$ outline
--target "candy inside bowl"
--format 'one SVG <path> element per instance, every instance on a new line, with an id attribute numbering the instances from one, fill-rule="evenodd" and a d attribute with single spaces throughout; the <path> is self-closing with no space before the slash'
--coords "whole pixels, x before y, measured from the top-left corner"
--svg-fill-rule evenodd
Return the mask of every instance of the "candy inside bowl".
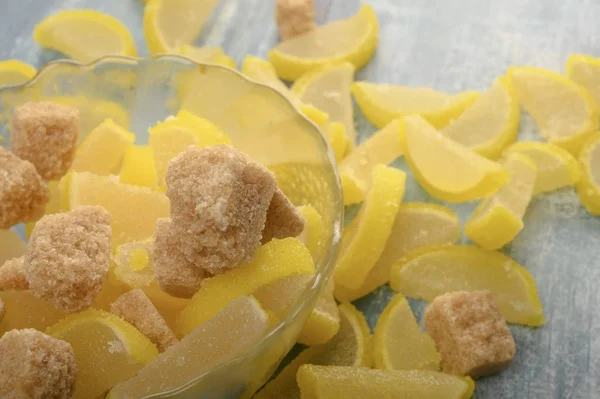
<path id="1" fill-rule="evenodd" d="M 1 131 L 6 149 L 11 147 L 10 132 L 15 107 L 31 102 L 51 102 L 78 108 L 80 117 L 80 140 L 74 163 L 65 176 L 47 182 L 51 198 L 45 210 L 47 214 L 70 211 L 80 205 L 102 205 L 111 213 L 111 263 L 105 283 L 89 309 L 67 315 L 52 309 L 52 314 L 16 319 L 9 315 L 17 310 L 49 305 L 27 291 L 0 291 L 7 308 L 7 316 L 0 321 L 0 335 L 11 329 L 36 328 L 58 338 L 72 336 L 74 326 L 90 320 L 112 325 L 111 304 L 123 293 L 140 288 L 181 341 L 156 357 L 141 350 L 140 357 L 148 357 L 137 377 L 113 387 L 108 396 L 112 398 L 141 397 L 250 397 L 268 378 L 295 342 L 332 270 L 340 236 L 342 212 L 341 192 L 333 154 L 319 130 L 300 113 L 283 95 L 268 87 L 249 81 L 237 72 L 220 66 L 200 65 L 182 57 L 163 56 L 147 59 L 108 57 L 87 65 L 65 61 L 48 64 L 31 82 L 0 90 Z M 229 144 L 272 172 L 281 191 L 296 206 L 310 205 L 322 220 L 322 235 L 312 246 L 292 237 L 263 243 L 252 262 L 273 266 L 255 286 L 219 280 L 220 276 L 211 274 L 199 291 L 226 287 L 230 295 L 201 320 L 189 309 L 196 299 L 180 298 L 168 294 L 157 285 L 150 272 L 157 257 L 151 245 L 157 219 L 170 217 L 164 174 L 170 163 L 154 151 L 158 145 L 156 139 L 174 119 L 195 121 L 199 118 L 207 132 L 214 128 L 225 133 L 222 137 L 215 133 L 219 143 Z M 278 283 L 277 277 L 302 281 L 302 289 L 280 299 L 288 304 L 283 312 L 269 309 L 269 302 L 255 299 L 253 290 Z M 182 121 L 180 134 L 162 137 L 161 144 L 174 151 L 173 144 L 195 129 Z M 312 271 L 299 276 L 294 272 L 277 274 L 280 267 L 307 271 L 295 257 L 309 257 Z M 35 221 L 12 229 L 23 235 L 35 234 Z M 215 143 L 199 138 L 195 146 L 202 147 Z M 80 356 L 74 343 L 77 361 L 94 355 Z M 239 272 L 239 282 L 247 280 L 243 272 Z M 109 145 L 89 144 L 105 140 Z M 105 150 L 100 157 L 96 148 Z"/>

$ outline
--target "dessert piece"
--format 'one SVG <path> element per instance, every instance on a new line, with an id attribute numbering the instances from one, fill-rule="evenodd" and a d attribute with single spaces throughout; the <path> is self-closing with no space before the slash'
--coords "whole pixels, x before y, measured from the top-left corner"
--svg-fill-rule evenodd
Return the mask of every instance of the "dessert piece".
<path id="1" fill-rule="evenodd" d="M 34 221 L 43 215 L 46 203 L 49 201 L 50 196 L 48 188 L 45 186 L 40 176 L 33 165 L 29 162 L 20 159 L 15 155 L 0 146 L 0 229 L 8 229 L 17 223 Z"/>
<path id="2" fill-rule="evenodd" d="M 475 377 L 490 375 L 501 371 L 510 364 L 516 352 L 515 343 L 508 327 L 496 304 L 490 291 L 476 291 L 472 292 L 461 291 L 447 293 L 434 299 L 428 307 L 424 315 L 425 325 L 442 357 L 441 362 L 442 369 L 447 373 Z"/>
<path id="3" fill-rule="evenodd" d="M 314 30 L 316 26 L 315 21 L 315 12 L 313 0 L 277 0 L 276 5 L 276 20 L 278 25 L 280 40 L 286 40 L 291 38 Z"/>
<path id="4" fill-rule="evenodd" d="M 0 322 L 1 322 L 6 312 L 4 303 L 1 297 L 0 300 Z"/>
<path id="5" fill-rule="evenodd" d="M 269 206 L 276 189 L 276 183 L 273 173 L 244 154 L 227 145 L 216 145 L 211 147 L 201 148 L 190 146 L 186 150 L 170 161 L 166 177 L 167 189 L 166 193 L 171 202 L 171 217 L 180 242 L 180 246 L 187 260 L 213 274 L 218 274 L 235 267 L 245 261 L 250 261 L 260 244 Z"/>
<path id="6" fill-rule="evenodd" d="M 160 353 L 179 341 L 167 325 L 165 321 L 156 308 L 141 289 L 134 289 L 120 296 L 116 301 L 112 303 L 110 308 L 112 313 L 122 318 L 131 324 L 150 339 L 156 345 Z"/>
<path id="7" fill-rule="evenodd" d="M 174 228 L 171 220 L 162 218 L 157 221 L 154 239 L 154 275 L 157 282 L 161 289 L 173 296 L 184 298 L 190 298 L 199 290 L 202 280 L 209 275 L 201 268 L 187 261 L 181 250 L 179 238 Z"/>
<path id="8" fill-rule="evenodd" d="M 83 206 L 66 213 L 45 216 L 35 225 L 24 262 L 24 273 L 29 283 L 29 287 L 33 295 L 52 303 L 56 308 L 65 312 L 76 312 L 89 308 L 105 281 L 109 267 L 111 229 L 110 228 L 110 216 L 106 210 L 99 206 Z"/>
<path id="9" fill-rule="evenodd" d="M 16 258 L 6 261 L 0 268 L 0 291 L 15 290 L 26 290 L 30 287 L 24 272 L 24 256 L 21 257 Z"/>
<path id="10" fill-rule="evenodd" d="M 80 132 L 79 112 L 77 108 L 49 102 L 30 102 L 16 107 L 15 106 L 10 133 L 10 148 L 17 156 L 32 163 L 42 177 L 47 180 L 53 180 L 58 179 L 67 173 L 73 162 L 75 155 Z"/>
<path id="11" fill-rule="evenodd" d="M 279 239 L 290 237 L 296 237 L 300 235 L 304 228 L 304 219 L 298 208 L 294 206 L 281 190 L 277 189 L 272 198 L 268 211 L 264 229 L 262 233 L 262 244 L 266 243 L 274 238 Z"/>
<path id="12" fill-rule="evenodd" d="M 74 392 L 77 367 L 73 348 L 69 343 L 53 338 L 34 329 L 10 330 L 0 340 L 0 397 L 4 399 L 70 399 Z"/>

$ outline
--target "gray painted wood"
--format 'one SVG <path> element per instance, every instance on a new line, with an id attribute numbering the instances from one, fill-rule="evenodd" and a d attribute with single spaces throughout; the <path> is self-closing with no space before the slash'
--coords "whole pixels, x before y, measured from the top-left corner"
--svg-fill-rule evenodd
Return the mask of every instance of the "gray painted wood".
<path id="1" fill-rule="evenodd" d="M 511 65 L 532 65 L 562 71 L 568 55 L 574 53 L 600 54 L 600 3 L 594 0 L 411 0 L 372 0 L 381 22 L 380 46 L 376 55 L 369 65 L 357 74 L 357 79 L 429 87 L 452 92 L 468 89 L 484 90 Z M 536 198 L 527 213 L 524 231 L 506 251 L 535 275 L 548 323 L 538 330 L 511 326 L 518 345 L 517 357 L 506 373 L 477 381 L 477 397 L 481 399 L 528 398 L 558 398 L 587 399 L 600 397 L 600 294 L 600 219 L 592 217 L 583 210 L 572 190 L 564 190 L 555 194 Z M 38 66 L 61 55 L 42 50 L 32 41 L 31 33 L 36 22 L 52 12 L 67 8 L 94 8 L 107 12 L 124 21 L 132 32 L 141 55 L 147 54 L 142 31 L 142 5 L 136 0 L 2 0 L 0 19 L 0 59 L 16 58 Z M 222 0 L 198 41 L 199 45 L 220 45 L 240 63 L 246 53 L 263 56 L 277 41 L 272 0 Z M 345 17 L 357 10 L 359 0 L 316 0 L 319 22 Z M 356 303 L 368 315 L 369 323 L 374 326 L 378 315 L 393 293 L 387 287 Z M 409 175 L 407 201 L 431 200 Z M 520 139 L 537 139 L 535 125 L 526 116 L 522 124 Z M 374 130 L 356 110 L 356 120 L 361 139 Z M 451 206 L 464 220 L 473 209 L 472 203 Z M 424 303 L 411 302 L 420 321 Z M 409 171 L 401 161 L 398 166 Z"/>

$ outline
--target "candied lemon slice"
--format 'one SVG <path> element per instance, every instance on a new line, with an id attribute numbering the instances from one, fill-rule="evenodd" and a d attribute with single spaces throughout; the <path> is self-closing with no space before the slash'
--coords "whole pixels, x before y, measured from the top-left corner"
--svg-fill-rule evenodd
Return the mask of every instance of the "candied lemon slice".
<path id="1" fill-rule="evenodd" d="M 302 365 L 299 370 L 297 378 L 302 394 L 302 399 L 325 399 L 334 398 L 357 399 L 371 398 L 386 399 L 410 398 L 429 399 L 469 399 L 474 392 L 474 383 L 472 379 L 467 379 L 431 370 L 376 370 L 339 366 Z"/>
<path id="2" fill-rule="evenodd" d="M 235 61 L 225 53 L 221 47 L 196 47 L 189 45 L 182 45 L 175 49 L 173 52 L 180 55 L 185 56 L 199 63 L 217 64 L 229 67 L 233 69 L 236 69 Z"/>
<path id="3" fill-rule="evenodd" d="M 458 217 L 449 209 L 440 205 L 424 203 L 406 203 L 400 205 L 392 230 L 385 244 L 384 249 L 379 258 L 367 276 L 365 281 L 359 289 L 351 290 L 337 284 L 335 288 L 335 296 L 339 302 L 353 301 L 372 292 L 389 281 L 392 266 L 405 255 L 412 250 L 426 246 L 455 244 L 460 238 L 460 223 Z"/>
<path id="4" fill-rule="evenodd" d="M 508 71 L 508 75 L 512 81 L 518 96 L 519 102 L 523 107 L 534 119 L 540 131 L 540 135 L 549 142 L 565 149 L 577 157 L 581 147 L 598 129 L 598 121 L 599 113 L 598 106 L 590 93 L 586 90 L 561 74 L 539 68 L 529 67 L 511 67 Z"/>
<path id="5" fill-rule="evenodd" d="M 597 105 L 600 105 L 600 59 L 586 55 L 574 54 L 569 57 L 566 64 L 566 75 L 573 81 L 586 89 L 594 98 Z"/>
<path id="6" fill-rule="evenodd" d="M 61 212 L 61 200 L 65 195 L 61 197 L 61 193 L 59 181 L 48 181 L 48 187 L 50 194 L 50 198 L 45 207 L 44 211 L 44 215 L 47 215 Z M 30 222 L 25 225 L 25 235 L 28 240 L 37 222 Z M 0 248 L 2 248 L 3 240 L 4 239 L 0 238 Z M 0 260 L 0 266 L 2 265 L 2 261 Z M 2 260 L 2 255 L 0 255 L 0 259 Z"/>
<path id="7" fill-rule="evenodd" d="M 133 38 L 125 26 L 117 19 L 112 16 L 95 10 L 87 9 L 83 10 L 67 10 L 61 11 L 46 18 L 36 26 L 33 35 L 35 41 L 42 46 L 62 53 L 78 61 L 87 63 L 108 55 L 119 55 L 136 56 L 137 52 Z"/>
<path id="8" fill-rule="evenodd" d="M 132 377 L 159 353 L 154 344 L 134 327 L 120 318 L 110 313 L 101 310 L 89 309 L 85 311 L 69 316 L 48 328 L 47 333 L 56 338 L 70 343 L 74 350 L 77 366 L 77 376 L 74 399 L 86 399 L 99 397 L 119 382 Z"/>
<path id="9" fill-rule="evenodd" d="M 389 370 L 405 370 L 422 369 L 439 370 L 441 357 L 437 351 L 433 340 L 426 332 L 422 332 L 419 327 L 406 298 L 401 294 L 397 294 L 387 305 L 379 317 L 374 331 L 373 340 L 375 368 Z"/>
<path id="10" fill-rule="evenodd" d="M 482 95 L 456 119 L 450 122 L 441 132 L 455 141 L 488 158 L 497 159 L 505 148 L 516 140 L 519 128 L 520 114 L 519 104 L 517 100 L 515 91 L 510 80 L 503 76 L 497 79 L 489 90 Z"/>
<path id="11" fill-rule="evenodd" d="M 241 71 L 243 74 L 259 83 L 267 85 L 277 90 L 293 102 L 297 101 L 294 94 L 290 90 L 279 78 L 272 64 L 268 61 L 256 56 L 248 55 L 243 60 Z"/>
<path id="12" fill-rule="evenodd" d="M 197 38 L 205 22 L 218 2 L 218 0 L 149 0 L 145 7 L 143 24 L 145 37 L 149 51 L 152 55 L 163 53 L 167 53 L 176 48 L 183 45 L 190 44 Z"/>
<path id="13" fill-rule="evenodd" d="M 325 227 L 323 219 L 316 209 L 311 205 L 305 205 L 298 208 L 305 221 L 305 226 L 303 231 L 298 238 L 303 241 L 316 263 L 320 259 L 325 248 Z"/>
<path id="14" fill-rule="evenodd" d="M 43 300 L 35 297 L 28 291 L 1 291 L 0 298 L 4 302 L 6 315 L 0 321 L 0 337 L 6 332 L 16 329 L 34 328 L 41 331 L 65 317 L 66 315 L 55 308 L 54 306 Z"/>
<path id="15" fill-rule="evenodd" d="M 11 230 L 0 230 L 0 268 L 8 260 L 24 255 L 27 249 L 27 244 L 21 239 L 17 233 Z"/>
<path id="16" fill-rule="evenodd" d="M 123 183 L 144 187 L 156 190 L 158 189 L 158 181 L 155 161 L 153 151 L 149 146 L 130 146 L 127 150 L 123 159 L 123 163 L 119 174 L 120 180 Z"/>
<path id="17" fill-rule="evenodd" d="M 437 128 L 442 128 L 452 120 L 457 118 L 470 106 L 476 101 L 480 93 L 468 91 L 453 95 L 437 91 L 430 88 L 416 88 L 397 85 L 362 82 L 354 82 L 351 87 L 352 93 L 365 117 L 378 128 L 383 128 L 395 119 L 409 115 L 419 115 Z"/>
<path id="18" fill-rule="evenodd" d="M 298 342 L 305 345 L 314 345 L 326 343 L 336 335 L 339 329 L 340 323 L 340 318 L 336 302 L 333 295 L 333 287 L 334 289 L 333 279 L 330 279 L 323 291 L 318 298 L 316 303 L 299 337 Z"/>
<path id="19" fill-rule="evenodd" d="M 307 72 L 331 63 L 346 61 L 351 63 L 358 69 L 364 66 L 371 58 L 377 46 L 379 30 L 379 26 L 375 12 L 370 5 L 363 4 L 357 14 L 345 20 L 331 22 L 312 31 L 285 41 L 279 44 L 269 52 L 269 59 L 281 78 L 287 80 L 295 80 Z"/>
<path id="20" fill-rule="evenodd" d="M 265 334 L 270 326 L 269 318 L 256 299 L 249 297 L 241 297 L 232 301 L 229 305 L 185 336 L 179 343 L 160 354 L 134 377 L 119 384 L 110 391 L 107 399 L 141 398 L 161 393 L 178 388 L 207 372 L 239 356 L 255 345 Z"/>
<path id="21" fill-rule="evenodd" d="M 353 78 L 355 69 L 353 64 L 347 63 L 328 65 L 316 70 L 311 71 L 296 81 L 292 87 L 292 91 L 298 99 L 305 103 L 313 106 L 326 113 L 333 122 L 339 122 L 343 124 L 346 130 L 346 134 L 350 140 L 352 145 L 356 138 L 356 132 L 354 124 L 353 109 L 350 88 Z"/>
<path id="22" fill-rule="evenodd" d="M 340 317 L 340 325 L 337 335 L 324 345 L 316 345 L 304 350 L 255 396 L 254 399 L 301 399 L 301 394 L 296 379 L 297 370 L 304 364 L 328 365 L 335 366 L 370 367 L 371 363 L 370 353 L 371 349 L 371 339 L 369 327 L 362 313 L 349 303 L 346 303 L 338 306 Z"/>
<path id="23" fill-rule="evenodd" d="M 28 64 L 17 60 L 6 60 L 1 62 L 0 63 L 0 86 L 8 86 L 19 85 L 26 82 L 34 77 L 37 72 L 35 68 Z"/>
<path id="24" fill-rule="evenodd" d="M 117 176 L 100 176 L 85 172 L 71 172 L 68 192 L 70 209 L 84 205 L 101 205 L 111 214 L 112 244 L 115 249 L 120 244 L 133 241 L 142 240 L 153 235 L 155 229 L 156 219 L 169 217 L 169 199 L 163 194 L 146 188 L 120 183 Z"/>
<path id="25" fill-rule="evenodd" d="M 337 161 L 340 162 L 345 156 L 351 146 L 350 138 L 346 134 L 344 124 L 337 122 L 331 122 L 329 116 L 324 112 L 310 105 L 304 104 L 300 106 L 302 112 L 319 127 L 330 143 Z"/>
<path id="26" fill-rule="evenodd" d="M 281 240 L 272 240 L 258 249 L 253 260 L 227 272 L 204 280 L 201 288 L 191 299 L 189 303 L 180 313 L 178 323 L 178 331 L 183 335 L 187 334 L 199 325 L 212 317 L 237 297 L 249 295 L 261 287 L 287 277 L 298 275 L 310 275 L 314 273 L 314 266 L 312 258 L 309 252 L 302 242 L 295 238 L 289 238 Z"/>
<path id="27" fill-rule="evenodd" d="M 335 283 L 350 289 L 357 289 L 361 287 L 370 271 L 374 266 L 383 251 L 385 243 L 391 232 L 395 218 L 404 195 L 406 175 L 400 170 L 381 165 L 373 167 L 372 183 L 364 203 L 357 217 L 342 239 L 340 252 L 335 271 Z"/>
<path id="28" fill-rule="evenodd" d="M 71 169 L 78 172 L 90 172 L 99 175 L 108 175 L 114 173 L 120 164 L 128 148 L 134 143 L 136 138 L 134 134 L 129 132 L 120 126 L 111 119 L 107 119 L 94 129 L 89 134 L 81 144 L 78 149 Z"/>
<path id="29" fill-rule="evenodd" d="M 532 197 L 534 188 L 536 183 L 537 167 L 529 158 L 516 152 L 508 154 L 503 164 L 506 168 L 510 176 L 509 180 L 496 194 L 483 200 L 476 209 L 465 225 L 465 232 L 470 239 L 483 248 L 493 250 L 501 248 L 514 239 L 524 226 L 522 219 Z"/>
<path id="30" fill-rule="evenodd" d="M 570 187 L 577 183 L 581 176 L 581 169 L 576 160 L 570 153 L 563 149 L 552 144 L 537 142 L 520 142 L 510 146 L 505 152 L 505 156 L 516 152 L 524 155 L 533 161 L 537 168 L 537 176 L 535 186 L 533 191 L 533 195 L 551 192 L 564 187 Z"/>
<path id="31" fill-rule="evenodd" d="M 450 202 L 459 202 L 475 200 L 491 195 L 501 187 L 508 179 L 508 174 L 504 167 L 477 154 L 460 144 L 455 142 L 437 131 L 420 116 L 407 116 L 405 120 L 405 128 L 401 135 L 402 150 L 407 162 L 415 177 L 422 187 L 434 197 Z"/>
<path id="32" fill-rule="evenodd" d="M 153 151 L 157 170 L 158 181 L 162 183 L 166 175 L 169 161 L 183 151 L 190 145 L 195 145 L 200 147 L 204 147 L 216 144 L 231 144 L 231 141 L 219 127 L 204 119 L 196 116 L 186 111 L 180 111 L 175 118 L 168 118 L 164 121 L 149 129 L 149 144 Z"/>
<path id="33" fill-rule="evenodd" d="M 392 268 L 390 285 L 393 289 L 409 297 L 430 301 L 442 294 L 455 291 L 491 290 L 501 312 L 508 322 L 536 326 L 544 324 L 545 320 L 534 279 L 528 271 L 510 258 L 498 252 L 485 250 L 472 246 L 442 246 L 425 248 L 414 250 Z"/>
<path id="34" fill-rule="evenodd" d="M 600 136 L 594 137 L 583 147 L 579 158 L 582 172 L 582 176 L 576 186 L 577 193 L 583 206 L 593 215 L 600 215 Z"/>
<path id="35" fill-rule="evenodd" d="M 353 149 L 339 165 L 339 170 L 341 177 L 344 196 L 344 204 L 348 205 L 362 201 L 366 192 L 370 186 L 372 170 L 375 165 L 380 164 L 388 165 L 403 154 L 400 143 L 400 133 L 404 126 L 400 121 L 395 120 L 379 131 L 375 133 L 368 139 Z"/>
<path id="36" fill-rule="evenodd" d="M 46 98 L 45 101 L 49 101 L 78 108 L 80 113 L 80 126 L 81 138 L 86 138 L 88 134 L 108 119 L 112 119 L 118 125 L 128 129 L 130 121 L 128 112 L 120 105 L 116 103 L 108 101 L 93 99 L 83 96 L 65 96 L 61 97 L 54 97 Z"/>

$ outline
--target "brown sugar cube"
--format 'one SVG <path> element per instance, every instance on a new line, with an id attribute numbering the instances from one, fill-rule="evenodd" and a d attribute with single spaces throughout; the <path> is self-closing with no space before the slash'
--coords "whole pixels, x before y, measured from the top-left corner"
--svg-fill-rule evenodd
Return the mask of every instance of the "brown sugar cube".
<path id="1" fill-rule="evenodd" d="M 6 261 L 3 266 L 0 267 L 0 291 L 17 290 L 26 290 L 30 287 L 24 272 L 24 256 Z"/>
<path id="2" fill-rule="evenodd" d="M 75 391 L 76 369 L 77 371 L 75 355 L 72 347 L 69 343 L 56 339 L 34 329 L 10 330 L 0 340 L 0 398 L 7 399 L 70 399 Z"/>
<path id="3" fill-rule="evenodd" d="M 154 237 L 154 270 L 155 278 L 160 288 L 172 296 L 184 298 L 191 298 L 199 289 L 203 279 L 209 275 L 201 268 L 191 263 L 186 259 L 181 250 L 179 238 L 175 231 L 171 219 L 157 219 Z"/>
<path id="4" fill-rule="evenodd" d="M 510 364 L 516 352 L 515 343 L 509 329 L 494 300 L 491 291 L 477 291 L 471 292 L 461 291 L 448 293 L 435 298 L 427 308 L 425 312 L 425 325 L 442 357 L 441 364 L 443 370 L 451 374 L 478 377 L 498 373 Z"/>
<path id="5" fill-rule="evenodd" d="M 10 132 L 10 149 L 19 157 L 32 163 L 42 177 L 47 180 L 57 180 L 67 173 L 74 159 L 80 132 L 79 110 L 75 107 L 62 105 L 50 102 L 31 102 L 15 107 Z"/>
<path id="6" fill-rule="evenodd" d="M 0 229 L 8 229 L 14 225 L 24 222 L 29 222 L 37 220 L 43 215 L 46 204 L 50 198 L 50 194 L 48 189 L 32 164 L 19 158 L 15 155 L 0 146 Z"/>
<path id="7" fill-rule="evenodd" d="M 313 0 L 277 0 L 276 9 L 276 20 L 278 25 L 280 40 L 283 41 L 314 30 L 316 26 L 315 21 L 315 13 Z"/>
<path id="8" fill-rule="evenodd" d="M 301 234 L 304 228 L 305 221 L 297 207 L 293 205 L 283 192 L 278 188 L 274 194 L 269 207 L 266 220 L 265 227 L 262 233 L 262 238 L 261 242 L 264 244 L 274 239 L 281 239 L 289 237 L 295 237 Z"/>
<path id="9" fill-rule="evenodd" d="M 244 154 L 227 145 L 216 145 L 211 147 L 201 148 L 190 146 L 186 150 L 170 161 L 166 177 L 167 189 L 166 194 L 171 202 L 171 215 L 180 243 L 180 247 L 187 260 L 213 274 L 218 274 L 251 260 L 260 244 L 269 206 L 276 189 L 276 183 L 273 173 Z"/>
<path id="10" fill-rule="evenodd" d="M 177 339 L 166 323 L 164 319 L 146 295 L 141 289 L 136 289 L 123 294 L 112 303 L 110 308 L 112 313 L 122 318 L 134 326 L 150 339 L 157 347 L 160 352 L 177 343 Z"/>
<path id="11" fill-rule="evenodd" d="M 109 213 L 101 206 L 82 206 L 66 213 L 47 215 L 38 221 L 32 233 L 24 262 L 24 271 L 32 294 L 47 301 L 63 312 L 76 312 L 90 307 L 106 279 L 109 267 L 110 245 L 111 234 Z"/>
<path id="12" fill-rule="evenodd" d="M 5 306 L 3 301 L 1 297 L 0 298 L 0 322 L 1 322 L 6 312 L 5 310 Z"/>

